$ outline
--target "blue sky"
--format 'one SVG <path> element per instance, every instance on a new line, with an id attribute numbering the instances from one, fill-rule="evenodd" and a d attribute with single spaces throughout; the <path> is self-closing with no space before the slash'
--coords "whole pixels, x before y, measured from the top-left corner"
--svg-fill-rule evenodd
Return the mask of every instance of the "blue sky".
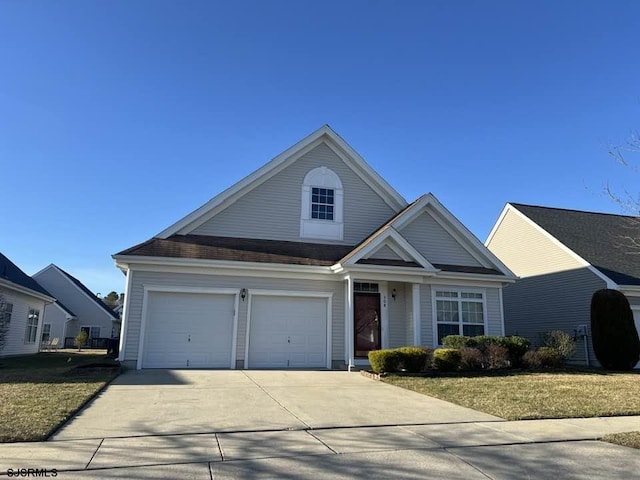
<path id="1" fill-rule="evenodd" d="M 640 1 L 232 1 L 61 1 L 0 0 L 0 201 L 3 225 L 0 250 L 30 275 L 52 262 L 76 275 L 96 292 L 124 291 L 124 277 L 115 267 L 110 255 L 153 236 L 327 122 L 409 201 L 430 190 L 483 241 L 506 201 L 619 213 L 619 208 L 600 193 L 607 180 L 616 189 L 636 192 L 639 175 L 617 166 L 607 155 L 608 144 L 622 142 L 640 126 Z"/>

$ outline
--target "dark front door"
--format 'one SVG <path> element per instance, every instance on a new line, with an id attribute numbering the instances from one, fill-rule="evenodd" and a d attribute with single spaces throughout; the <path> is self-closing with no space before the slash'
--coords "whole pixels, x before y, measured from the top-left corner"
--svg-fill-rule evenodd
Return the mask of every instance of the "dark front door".
<path id="1" fill-rule="evenodd" d="M 356 292 L 354 295 L 354 327 L 355 357 L 367 357 L 369 351 L 380 349 L 381 328 L 380 309 L 380 293 L 366 293 Z"/>

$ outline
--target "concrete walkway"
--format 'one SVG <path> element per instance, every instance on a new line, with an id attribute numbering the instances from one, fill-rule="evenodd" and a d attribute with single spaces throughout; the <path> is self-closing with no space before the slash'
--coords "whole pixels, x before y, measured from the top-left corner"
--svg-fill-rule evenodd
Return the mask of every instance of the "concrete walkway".
<path id="1" fill-rule="evenodd" d="M 149 374 L 130 372 L 124 375 L 50 441 L 37 443 L 0 444 L 0 476 L 19 468 L 57 469 L 59 478 L 97 479 L 178 478 L 208 479 L 233 478 L 439 478 L 473 480 L 527 478 L 637 478 L 640 471 L 640 451 L 595 441 L 604 434 L 640 429 L 640 417 L 620 417 L 509 422 L 344 372 L 153 372 Z M 384 407 L 377 407 L 380 423 L 364 415 L 348 418 L 344 412 L 330 410 L 352 396 L 361 409 L 381 397 Z M 154 425 L 152 415 L 161 413 L 162 405 L 171 413 L 178 401 L 194 415 L 182 415 L 172 423 L 168 413 Z M 216 409 L 217 402 L 251 416 L 251 420 L 233 419 L 231 413 Z M 127 427 L 136 416 L 118 417 L 128 406 L 143 417 Z M 434 411 L 407 413 L 406 408 L 442 409 L 442 419 Z M 248 395 L 251 385 L 262 394 Z M 101 419 L 110 406 L 115 412 Z M 208 409 L 194 402 L 195 398 L 208 405 Z M 251 410 L 260 406 L 268 409 L 263 412 Z M 276 404 L 277 408 L 263 398 L 264 394 Z M 95 431 L 91 429 L 91 421 L 98 421 Z M 197 426 L 194 417 L 206 423 Z M 230 385 L 218 385 L 224 378 Z M 207 409 L 219 412 L 205 415 Z M 328 390 L 334 398 L 322 394 Z M 361 397 L 364 392 L 375 396 Z M 119 405 L 111 402 L 130 402 Z"/>

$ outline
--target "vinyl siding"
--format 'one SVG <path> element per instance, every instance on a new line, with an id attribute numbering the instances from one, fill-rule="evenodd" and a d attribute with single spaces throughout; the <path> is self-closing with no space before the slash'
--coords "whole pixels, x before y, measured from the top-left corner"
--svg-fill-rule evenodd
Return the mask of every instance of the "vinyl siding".
<path id="1" fill-rule="evenodd" d="M 519 277 L 527 277 L 561 271 L 572 270 L 585 266 L 523 217 L 520 213 L 510 210 L 506 214 L 487 246 L 505 265 Z"/>
<path id="2" fill-rule="evenodd" d="M 404 260 L 388 246 L 384 244 L 382 247 L 366 258 L 374 259 L 395 260 Z"/>
<path id="3" fill-rule="evenodd" d="M 332 304 L 332 360 L 344 362 L 344 283 L 340 281 L 302 281 L 295 279 L 272 279 L 253 277 L 241 277 L 219 276 L 203 274 L 188 274 L 136 271 L 131 271 L 132 279 L 126 323 L 127 332 L 126 336 L 125 357 L 125 362 L 137 362 L 144 291 L 143 285 L 187 287 L 228 288 L 240 289 L 245 288 L 249 291 L 253 289 L 328 292 L 333 293 Z M 247 315 L 248 299 L 239 302 L 238 321 L 238 330 L 236 360 L 242 362 L 244 359 L 247 329 Z"/>
<path id="4" fill-rule="evenodd" d="M 101 336 L 107 338 L 111 337 L 112 327 L 112 320 L 106 312 L 83 292 L 76 287 L 68 278 L 53 268 L 49 268 L 32 277 L 36 280 L 53 296 L 58 299 L 76 315 L 78 321 L 78 325 L 85 326 L 99 326 L 101 330 Z M 66 332 L 67 337 L 75 336 L 71 330 Z"/>
<path id="5" fill-rule="evenodd" d="M 40 299 L 8 289 L 2 289 L 0 292 L 4 297 L 6 301 L 13 304 L 12 314 L 8 331 L 5 340 L 5 346 L 0 352 L 0 356 L 23 355 L 37 353 L 39 350 L 45 307 L 45 303 Z M 33 343 L 25 343 L 25 339 L 27 319 L 30 307 L 39 310 L 40 316 L 39 323 L 37 329 L 36 341 Z"/>
<path id="6" fill-rule="evenodd" d="M 406 284 L 402 283 L 390 282 L 388 285 L 388 296 L 389 334 L 389 347 L 392 348 L 409 345 L 406 340 L 407 338 L 407 306 L 406 302 L 410 299 L 405 288 Z M 391 293 L 396 288 L 396 296 L 395 300 L 393 299 Z"/>
<path id="7" fill-rule="evenodd" d="M 234 203 L 195 229 L 189 226 L 181 230 L 181 234 L 193 234 L 295 241 L 315 241 L 310 238 L 300 239 L 301 199 L 303 179 L 309 171 L 320 166 L 325 166 L 332 170 L 340 177 L 344 190 L 344 240 L 336 243 L 353 244 L 358 243 L 391 217 L 395 213 L 374 190 L 370 187 L 325 144 L 323 143 L 318 146 L 278 173 L 241 197 Z"/>
<path id="8" fill-rule="evenodd" d="M 64 344 L 66 315 L 59 307 L 54 304 L 47 304 L 44 310 L 44 318 L 43 323 L 51 324 L 50 339 L 57 338 L 60 340 L 59 345 L 61 348 Z"/>
<path id="9" fill-rule="evenodd" d="M 487 328 L 484 334 L 498 336 L 502 335 L 502 327 L 499 288 L 480 288 L 452 285 L 421 285 L 421 345 L 432 347 L 436 346 L 435 321 L 433 307 L 432 291 L 435 289 L 440 290 L 445 290 L 449 289 L 454 290 L 464 289 L 479 290 L 485 292 L 485 309 L 487 317 L 486 322 Z"/>
<path id="10" fill-rule="evenodd" d="M 606 287 L 605 282 L 586 268 L 577 269 L 524 278 L 514 284 L 504 288 L 503 292 L 505 321 L 505 330 L 507 335 L 520 335 L 529 339 L 533 345 L 540 345 L 541 335 L 552 330 L 562 330 L 572 335 L 579 325 L 586 325 L 590 329 L 590 309 L 591 297 L 596 290 Z M 586 358 L 582 340 L 577 342 L 578 352 L 572 360 L 577 363 L 585 364 Z M 589 341 L 590 357 L 593 365 L 595 358 Z"/>
<path id="11" fill-rule="evenodd" d="M 402 228 L 400 232 L 405 239 L 428 260 L 432 263 L 472 266 L 481 266 L 479 262 L 452 236 L 437 222 L 429 212 L 424 212 L 416 218 L 409 224 Z"/>

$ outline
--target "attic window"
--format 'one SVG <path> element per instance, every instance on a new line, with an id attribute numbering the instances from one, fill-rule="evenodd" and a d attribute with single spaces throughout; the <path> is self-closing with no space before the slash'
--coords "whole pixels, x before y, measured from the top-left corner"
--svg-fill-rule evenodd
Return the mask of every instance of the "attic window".
<path id="1" fill-rule="evenodd" d="M 304 177 L 301 194 L 301 215 L 300 238 L 308 238 L 336 240 L 343 240 L 343 202 L 344 194 L 342 182 L 336 173 L 327 167 L 323 166 L 310 170 Z"/>
<path id="2" fill-rule="evenodd" d="M 331 189 L 312 187 L 311 214 L 311 219 L 327 220 L 334 221 L 334 190 Z"/>

